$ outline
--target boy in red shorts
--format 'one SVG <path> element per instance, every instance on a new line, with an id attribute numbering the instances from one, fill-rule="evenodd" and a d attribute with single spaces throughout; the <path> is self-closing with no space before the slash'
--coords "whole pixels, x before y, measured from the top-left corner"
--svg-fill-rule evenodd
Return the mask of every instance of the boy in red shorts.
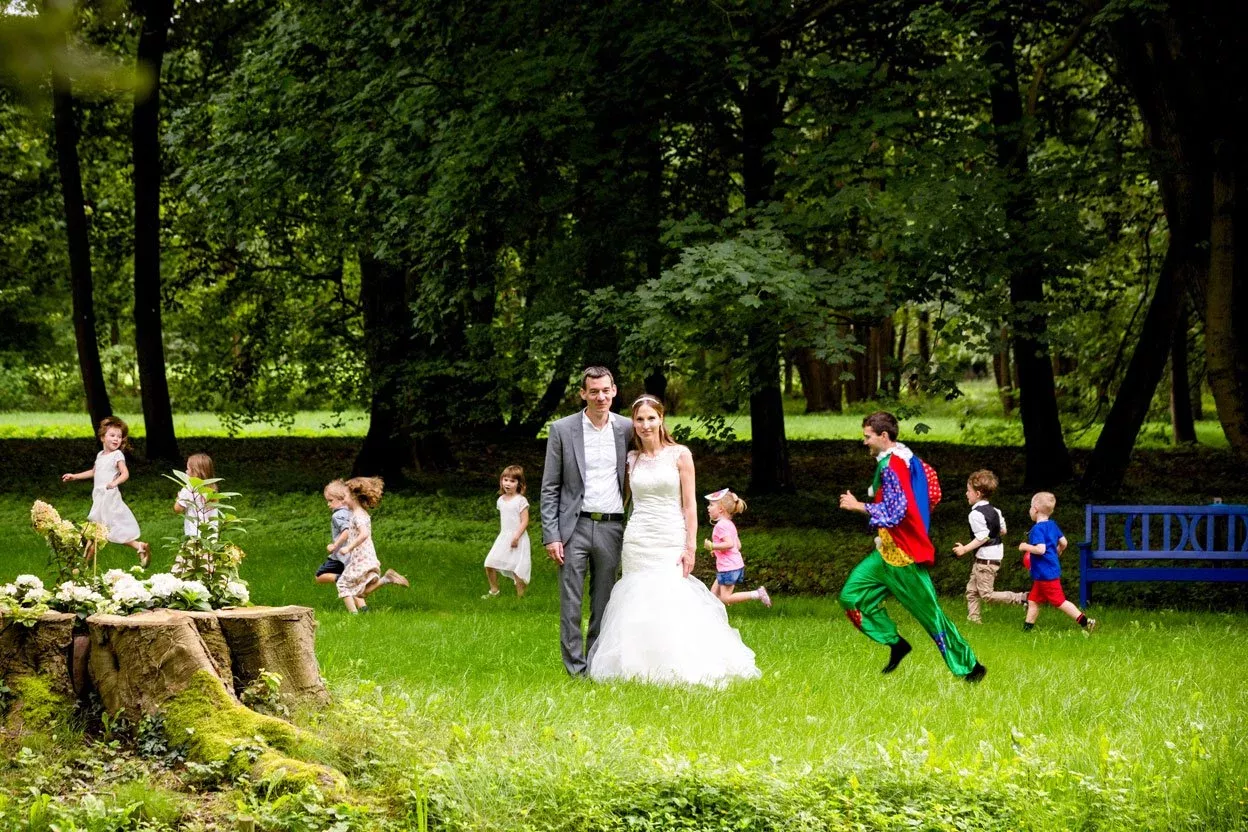
<path id="1" fill-rule="evenodd" d="M 1028 597 L 1028 607 L 1023 628 L 1026 632 L 1032 629 L 1038 617 L 1041 603 L 1050 604 L 1077 621 L 1079 625 L 1090 633 L 1095 629 L 1097 622 L 1080 611 L 1076 605 L 1066 599 L 1060 583 L 1061 570 L 1059 556 L 1069 544 L 1057 524 L 1050 518 L 1056 507 L 1056 498 L 1051 492 L 1039 492 L 1032 497 L 1029 514 L 1035 524 L 1029 533 L 1027 542 L 1020 543 L 1018 548 L 1024 555 L 1024 564 L 1029 566 L 1034 583 Z"/>

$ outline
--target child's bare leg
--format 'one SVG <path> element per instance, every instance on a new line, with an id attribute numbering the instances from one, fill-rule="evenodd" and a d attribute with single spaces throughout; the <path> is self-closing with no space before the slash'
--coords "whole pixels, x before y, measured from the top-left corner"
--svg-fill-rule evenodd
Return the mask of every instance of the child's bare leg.
<path id="1" fill-rule="evenodd" d="M 406 587 L 410 585 L 408 580 L 403 576 L 392 569 L 387 569 L 382 576 L 373 578 L 365 588 L 360 597 L 365 597 L 383 586 L 392 584 Z"/>
<path id="2" fill-rule="evenodd" d="M 490 594 L 498 594 L 500 590 L 499 586 L 497 570 L 491 567 L 485 567 L 485 571 L 489 588 Z M 518 590 L 518 594 L 522 594 L 519 589 L 519 583 L 517 583 Z"/>
<path id="3" fill-rule="evenodd" d="M 338 576 L 332 573 L 322 573 L 322 574 L 315 576 L 315 582 L 320 583 L 335 583 L 338 577 Z"/>
<path id="4" fill-rule="evenodd" d="M 1037 602 L 1028 600 L 1027 611 L 1025 618 L 1025 622 L 1029 624 L 1034 624 L 1038 618 L 1039 606 Z"/>
<path id="5" fill-rule="evenodd" d="M 733 587 L 725 587 L 726 592 L 720 596 L 720 600 L 726 605 L 735 604 L 750 601 L 763 601 L 767 606 L 771 606 L 769 598 L 765 599 L 764 590 L 758 589 L 752 591 L 738 592 L 734 591 Z"/>
<path id="6" fill-rule="evenodd" d="M 518 598 L 523 597 L 527 589 L 528 584 L 519 578 L 515 579 L 516 594 Z"/>
<path id="7" fill-rule="evenodd" d="M 342 599 L 347 610 L 352 613 L 357 613 L 356 598 L 349 596 L 344 596 Z"/>

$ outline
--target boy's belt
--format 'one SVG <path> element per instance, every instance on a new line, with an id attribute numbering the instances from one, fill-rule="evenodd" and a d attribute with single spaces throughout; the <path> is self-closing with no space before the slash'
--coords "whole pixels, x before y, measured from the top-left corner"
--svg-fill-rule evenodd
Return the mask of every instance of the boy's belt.
<path id="1" fill-rule="evenodd" d="M 999 565 L 1002 563 L 1002 560 L 994 560 L 978 557 L 976 557 L 976 562 L 990 565 L 994 564 Z"/>
<path id="2" fill-rule="evenodd" d="M 622 513 L 613 513 L 595 512 L 581 511 L 579 516 L 598 522 L 623 522 L 626 516 Z"/>

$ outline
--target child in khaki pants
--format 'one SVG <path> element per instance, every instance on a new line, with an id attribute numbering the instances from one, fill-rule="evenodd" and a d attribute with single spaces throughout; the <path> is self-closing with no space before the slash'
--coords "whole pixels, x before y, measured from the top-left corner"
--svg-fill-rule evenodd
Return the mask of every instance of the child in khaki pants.
<path id="1" fill-rule="evenodd" d="M 966 499 L 972 507 L 968 517 L 973 539 L 966 544 L 957 543 L 952 550 L 958 558 L 974 551 L 975 560 L 966 589 L 968 620 L 974 623 L 981 623 L 981 601 L 1021 605 L 1027 602 L 1027 594 L 1020 592 L 994 591 L 995 577 L 1001 565 L 1004 550 L 1000 539 L 1007 531 L 1004 515 L 988 501 L 998 487 L 998 478 L 990 470 L 980 470 L 971 474 L 967 481 Z"/>

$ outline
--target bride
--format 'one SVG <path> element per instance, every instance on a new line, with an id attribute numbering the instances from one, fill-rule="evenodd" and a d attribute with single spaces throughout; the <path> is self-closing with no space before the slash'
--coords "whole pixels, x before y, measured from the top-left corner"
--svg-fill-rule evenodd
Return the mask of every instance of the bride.
<path id="1" fill-rule="evenodd" d="M 633 509 L 624 533 L 622 555 L 623 576 L 612 592 L 587 674 L 598 681 L 628 679 L 659 683 L 687 683 L 719 686 L 734 678 L 755 678 L 761 675 L 754 661 L 754 653 L 742 641 L 738 632 L 729 625 L 725 607 L 702 583 L 690 575 L 695 560 L 696 512 L 693 459 L 688 449 L 675 443 L 664 428 L 662 402 L 645 394 L 632 403 L 635 449 L 628 453 L 628 477 Z"/>

